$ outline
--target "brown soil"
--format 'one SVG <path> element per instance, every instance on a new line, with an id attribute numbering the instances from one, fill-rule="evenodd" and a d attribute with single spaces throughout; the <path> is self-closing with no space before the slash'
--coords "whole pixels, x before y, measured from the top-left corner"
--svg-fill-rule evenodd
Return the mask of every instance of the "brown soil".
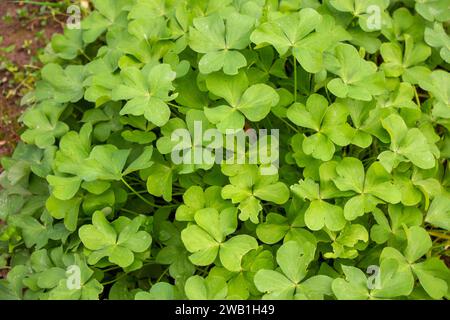
<path id="1" fill-rule="evenodd" d="M 53 17 L 49 10 L 43 10 L 42 6 L 25 4 L 20 2 L 1 0 L 0 5 L 0 36 L 4 39 L 0 46 L 0 157 L 11 153 L 19 138 L 20 125 L 18 119 L 23 111 L 19 101 L 33 83 L 40 63 L 36 57 L 39 49 L 44 47 L 53 34 L 62 30 L 61 24 L 57 21 L 58 17 Z M 14 45 L 14 50 L 7 52 L 1 49 Z M 9 66 L 17 67 L 13 70 L 8 70 L 5 60 Z M 22 10 L 22 14 L 18 13 L 17 10 Z M 18 78 L 17 74 L 22 74 Z"/>

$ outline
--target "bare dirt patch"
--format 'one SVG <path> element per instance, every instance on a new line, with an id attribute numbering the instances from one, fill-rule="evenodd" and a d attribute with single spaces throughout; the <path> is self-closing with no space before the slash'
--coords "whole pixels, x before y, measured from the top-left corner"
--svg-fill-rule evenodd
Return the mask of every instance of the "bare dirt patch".
<path id="1" fill-rule="evenodd" d="M 20 129 L 20 124 L 18 120 L 23 111 L 19 100 L 33 87 L 40 65 L 38 58 L 39 51 L 44 47 L 54 33 L 62 31 L 62 25 L 59 19 L 64 19 L 46 6 L 26 4 L 22 2 L 1 0 L 0 5 L 0 157 L 10 154 L 19 139 Z"/>

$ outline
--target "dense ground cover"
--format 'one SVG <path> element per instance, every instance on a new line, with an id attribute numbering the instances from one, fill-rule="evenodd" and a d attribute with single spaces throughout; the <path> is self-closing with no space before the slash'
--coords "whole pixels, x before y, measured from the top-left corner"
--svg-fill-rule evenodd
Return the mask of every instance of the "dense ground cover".
<path id="1" fill-rule="evenodd" d="M 34 90 L 24 100 L 29 107 L 21 119 L 25 128 L 13 157 L 1 159 L 5 171 L 0 177 L 0 268 L 7 271 L 0 283 L 0 298 L 7 299 L 437 299 L 449 298 L 450 272 L 447 267 L 450 221 L 449 170 L 449 72 L 448 1 L 331 0 L 327 1 L 217 0 L 94 0 L 95 10 L 78 25 L 73 18 L 63 34 L 55 35 L 40 57 L 44 64 Z M 259 139 L 259 149 L 233 143 L 225 147 L 246 163 L 215 163 L 223 137 L 262 129 L 274 134 L 266 141 Z M 261 153 L 274 145 L 280 148 L 270 150 L 270 162 Z M 198 125 L 212 136 L 198 134 Z"/>

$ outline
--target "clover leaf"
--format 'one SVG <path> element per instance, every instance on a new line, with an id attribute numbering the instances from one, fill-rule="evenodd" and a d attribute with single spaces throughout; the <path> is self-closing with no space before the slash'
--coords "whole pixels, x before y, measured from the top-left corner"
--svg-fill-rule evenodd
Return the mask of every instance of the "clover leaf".
<path id="1" fill-rule="evenodd" d="M 203 111 L 197 110 L 189 110 L 186 114 L 186 122 L 178 118 L 171 118 L 161 129 L 162 137 L 158 139 L 157 144 L 158 151 L 163 155 L 170 154 L 174 163 L 176 162 L 178 172 L 181 174 L 186 174 L 194 172 L 199 169 L 208 170 L 213 166 L 216 161 L 216 155 L 213 147 L 218 144 L 214 140 L 213 144 L 206 134 L 199 138 L 198 131 L 199 127 L 206 132 L 211 129 L 215 130 L 215 126 L 209 122 Z M 178 159 L 173 158 L 175 154 Z"/>
<path id="2" fill-rule="evenodd" d="M 285 184 L 278 181 L 278 175 L 262 175 L 260 174 L 257 166 L 250 165 L 243 168 L 229 178 L 230 184 L 222 188 L 222 197 L 225 199 L 231 199 L 233 203 L 239 203 L 238 207 L 240 211 L 239 219 L 243 221 L 249 220 L 255 224 L 259 223 L 259 213 L 262 211 L 261 200 L 269 201 L 278 204 L 284 204 L 289 198 L 289 190 Z"/>
<path id="3" fill-rule="evenodd" d="M 270 244 L 274 244 L 283 239 L 286 241 L 301 239 L 303 241 L 308 241 L 315 245 L 316 241 L 315 237 L 310 232 L 304 228 L 304 216 L 293 209 L 291 214 L 286 217 L 276 213 L 271 213 L 267 214 L 265 222 L 258 225 L 256 231 L 258 238 L 265 243 Z"/>
<path id="4" fill-rule="evenodd" d="M 325 32 L 322 33 L 316 32 L 320 27 L 322 20 L 322 16 L 315 10 L 311 8 L 306 8 L 298 11 L 298 12 L 285 15 L 261 24 L 251 35 L 251 40 L 259 46 L 269 44 L 273 46 L 282 57 L 290 50 L 302 67 L 307 71 L 313 73 L 320 72 L 323 68 L 323 59 L 322 55 L 329 45 L 329 38 L 325 37 Z"/>
<path id="5" fill-rule="evenodd" d="M 223 278 L 219 277 L 209 276 L 204 278 L 197 275 L 191 277 L 186 281 L 185 288 L 185 292 L 188 299 L 193 300 L 223 300 L 226 296 L 228 291 L 227 284 Z"/>
<path id="6" fill-rule="evenodd" d="M 394 168 L 398 166 L 400 162 L 410 162 L 422 169 L 428 169 L 433 167 L 435 163 L 435 156 L 439 156 L 439 152 L 434 145 L 430 143 L 420 130 L 416 128 L 409 129 L 402 118 L 398 114 L 393 114 L 382 120 L 382 124 L 391 137 L 391 142 L 390 149 L 393 151 L 385 151 L 379 154 L 378 158 L 385 169 L 390 172 Z"/>
<path id="7" fill-rule="evenodd" d="M 351 13 L 354 17 L 358 17 L 359 25 L 363 31 L 370 32 L 380 30 L 383 22 L 383 20 L 380 21 L 379 25 L 377 25 L 372 21 L 371 14 L 373 14 L 373 7 L 377 8 L 381 15 L 381 11 L 386 9 L 389 5 L 389 0 L 330 0 L 330 4 L 338 11 Z M 380 18 L 386 16 L 383 13 Z"/>
<path id="8" fill-rule="evenodd" d="M 373 210 L 373 215 L 377 224 L 373 225 L 370 232 L 371 238 L 378 243 L 383 243 L 387 242 L 389 246 L 397 247 L 401 247 L 406 240 L 406 237 L 403 226 L 411 227 L 414 226 L 421 226 L 423 218 L 421 212 L 417 208 L 411 207 L 407 207 L 403 208 L 399 205 L 388 205 L 388 219 L 382 211 L 378 209 Z"/>
<path id="9" fill-rule="evenodd" d="M 147 191 L 151 194 L 158 197 L 162 197 L 166 201 L 171 201 L 172 197 L 172 181 L 174 177 L 174 173 L 172 168 L 165 164 L 161 163 L 155 162 L 149 170 L 148 174 L 145 178 L 147 182 L 146 183 Z"/>
<path id="10" fill-rule="evenodd" d="M 425 41 L 427 44 L 435 48 L 438 48 L 440 53 L 441 58 L 445 60 L 448 63 L 450 63 L 450 38 L 445 31 L 442 24 L 435 22 L 432 29 L 430 28 L 426 28 L 424 33 Z"/>
<path id="11" fill-rule="evenodd" d="M 431 55 L 431 49 L 423 43 L 415 43 L 412 37 L 408 35 L 404 35 L 405 41 L 404 50 L 396 43 L 383 43 L 380 48 L 380 52 L 385 62 L 381 66 L 387 77 L 397 77 L 402 76 L 403 80 L 415 84 L 419 82 L 419 79 L 423 78 L 423 75 L 429 73 L 429 69 L 420 65 Z"/>
<path id="12" fill-rule="evenodd" d="M 442 22 L 450 20 L 450 16 L 448 12 L 448 4 L 446 1 L 430 0 L 423 0 L 415 2 L 415 8 L 418 13 L 427 20 L 432 22 L 434 21 L 438 21 Z"/>
<path id="13" fill-rule="evenodd" d="M 271 252 L 260 247 L 257 249 L 251 251 L 244 256 L 242 260 L 242 268 L 240 272 L 231 272 L 224 268 L 216 266 L 210 270 L 210 276 L 221 277 L 227 282 L 228 290 L 226 299 L 247 299 L 252 295 L 258 295 L 259 292 L 254 283 L 254 277 L 259 270 L 264 269 L 273 269 L 274 267 L 273 256 Z"/>
<path id="14" fill-rule="evenodd" d="M 193 26 L 189 31 L 189 45 L 195 51 L 204 54 L 199 62 L 200 73 L 207 74 L 218 71 L 223 69 L 224 73 L 228 75 L 234 75 L 238 73 L 239 69 L 247 65 L 246 57 L 238 51 L 247 47 L 250 43 L 250 34 L 252 31 L 255 20 L 250 17 L 236 13 L 233 13 L 222 19 L 218 14 L 205 17 L 193 19 Z"/>
<path id="15" fill-rule="evenodd" d="M 378 277 L 379 275 L 379 283 L 376 287 L 377 281 L 376 279 L 374 289 L 369 289 L 369 280 L 366 276 L 363 271 L 355 267 L 342 265 L 343 270 L 345 275 L 345 279 L 341 278 L 335 279 L 332 284 L 332 289 L 337 298 L 341 300 L 385 299 L 403 296 L 409 294 L 412 289 L 412 279 L 408 274 L 395 259 L 386 259 L 381 262 Z"/>
<path id="16" fill-rule="evenodd" d="M 303 127 L 314 130 L 316 133 L 309 136 L 304 139 L 302 145 L 304 153 L 318 159 L 325 161 L 331 160 L 336 150 L 335 145 L 344 146 L 350 144 L 354 134 L 354 130 L 346 121 L 348 112 L 344 105 L 340 104 L 334 104 L 329 107 L 327 101 L 323 96 L 316 94 L 312 94 L 308 99 L 305 105 L 299 103 L 295 103 L 287 110 L 287 117 L 297 125 Z"/>
<path id="17" fill-rule="evenodd" d="M 87 101 L 94 102 L 98 108 L 99 107 L 107 102 L 111 101 L 112 91 L 121 84 L 121 79 L 120 74 L 114 72 L 119 68 L 119 60 L 124 53 L 119 50 L 104 50 L 100 49 L 98 54 L 99 58 L 86 65 L 86 77 L 83 84 L 87 86 L 84 97 Z M 122 107 L 121 103 L 117 103 Z"/>
<path id="18" fill-rule="evenodd" d="M 171 112 L 167 102 L 175 99 L 177 94 L 170 94 L 174 89 L 172 82 L 175 78 L 176 74 L 169 65 L 165 64 L 152 65 L 150 64 L 140 70 L 134 67 L 127 68 L 121 71 L 122 84 L 113 90 L 112 99 L 116 101 L 121 100 L 127 100 L 127 102 L 119 114 L 124 115 L 128 114 L 136 116 L 143 116 L 149 121 L 158 126 L 163 126 L 169 120 Z"/>
<path id="19" fill-rule="evenodd" d="M 318 169 L 322 161 L 313 157 L 312 155 L 308 155 L 304 152 L 303 147 L 303 143 L 306 138 L 304 134 L 297 133 L 293 136 L 291 140 L 292 154 L 289 154 L 288 157 L 292 157 L 295 162 L 299 167 L 304 168 L 303 173 L 304 176 L 314 179 L 314 178 L 318 178 Z"/>
<path id="20" fill-rule="evenodd" d="M 153 151 L 152 147 L 143 148 L 142 153 L 137 157 L 125 168 L 131 150 L 121 150 L 113 145 L 98 145 L 91 149 L 90 144 L 92 129 L 92 125 L 86 124 L 79 134 L 72 132 L 67 133 L 61 140 L 60 145 L 60 149 L 56 155 L 55 160 L 55 165 L 59 173 L 71 174 L 76 177 L 67 177 L 66 181 L 71 183 L 72 188 L 64 190 L 64 195 L 59 195 L 59 200 L 67 200 L 76 193 L 77 188 L 76 181 L 81 181 L 92 182 L 96 180 L 122 180 L 124 176 L 138 170 L 142 170 L 150 167 L 153 163 L 151 159 Z M 54 181 L 54 185 L 60 184 L 56 180 L 64 180 L 64 177 L 53 178 L 49 178 Z"/>
<path id="21" fill-rule="evenodd" d="M 64 219 L 64 225 L 68 231 L 74 232 L 77 228 L 79 212 L 81 204 L 83 199 L 80 197 L 73 197 L 73 196 L 69 199 L 63 200 L 59 199 L 54 196 L 52 196 L 47 199 L 46 203 L 46 207 L 50 214 L 56 219 Z M 57 181 L 63 183 L 57 186 L 61 188 L 67 187 L 64 180 Z M 58 183 L 54 176 L 53 183 Z M 50 181 L 52 181 L 52 177 L 51 179 L 49 175 Z M 64 196 L 65 199 L 69 196 Z M 55 193 L 62 196 L 57 192 Z"/>
<path id="22" fill-rule="evenodd" d="M 448 195 L 443 194 L 436 197 L 432 202 L 428 210 L 425 220 L 426 221 L 434 225 L 445 229 L 450 231 L 450 216 L 449 203 L 450 203 Z"/>
<path id="23" fill-rule="evenodd" d="M 176 287 L 168 283 L 164 282 L 161 282 L 154 284 L 148 292 L 144 291 L 139 291 L 135 296 L 135 300 L 175 300 L 179 294 Z"/>
<path id="24" fill-rule="evenodd" d="M 66 230 L 63 223 L 57 223 L 53 224 L 53 220 L 50 216 L 43 220 L 42 223 L 32 216 L 27 215 L 23 216 L 20 215 L 8 216 L 8 224 L 14 227 L 22 229 L 22 236 L 26 247 L 30 248 L 34 246 L 39 250 L 48 244 L 49 240 L 66 240 L 70 232 Z"/>
<path id="25" fill-rule="evenodd" d="M 355 259 L 359 255 L 358 251 L 362 251 L 366 249 L 369 238 L 369 234 L 364 226 L 359 224 L 347 224 L 346 226 L 333 241 L 331 245 L 334 252 L 326 252 L 323 257 L 337 259 L 335 258 L 351 259 Z"/>
<path id="26" fill-rule="evenodd" d="M 37 292 L 40 299 L 53 300 L 96 300 L 104 288 L 96 278 L 93 271 L 87 265 L 84 257 L 78 254 L 70 254 L 64 253 L 62 247 L 58 247 L 48 251 L 45 249 L 38 250 L 32 253 L 29 259 L 29 267 L 27 271 L 23 273 L 23 277 L 21 281 L 26 287 L 32 288 Z M 72 288 L 67 287 L 72 284 L 69 276 L 73 272 L 77 272 L 80 282 L 74 283 Z"/>
<path id="27" fill-rule="evenodd" d="M 429 91 L 432 95 L 433 101 L 433 106 L 432 115 L 435 117 L 439 117 L 447 119 L 450 118 L 450 98 L 450 90 L 448 85 L 450 82 L 450 76 L 448 73 L 441 70 L 437 70 L 432 72 L 429 76 L 423 79 L 419 84 L 422 88 Z"/>
<path id="28" fill-rule="evenodd" d="M 227 130 L 236 130 L 244 128 L 245 119 L 255 122 L 260 121 L 270 113 L 271 108 L 278 105 L 279 97 L 276 91 L 271 87 L 265 84 L 256 84 L 248 87 L 248 80 L 246 75 L 242 72 L 234 76 L 229 76 L 219 73 L 215 73 L 207 76 L 206 83 L 208 90 L 215 95 L 226 100 L 227 104 L 223 104 L 212 108 L 205 108 L 205 114 L 209 121 L 216 125 L 219 130 L 224 134 Z"/>
<path id="29" fill-rule="evenodd" d="M 405 205 L 409 206 L 413 206 L 420 202 L 423 198 L 427 203 L 430 197 L 435 197 L 441 194 L 442 190 L 440 183 L 436 179 L 432 178 L 430 174 L 426 171 L 418 168 L 414 168 L 413 172 L 401 173 L 403 172 L 394 172 L 394 183 L 400 188 L 402 195 L 401 202 Z"/>
<path id="30" fill-rule="evenodd" d="M 332 94 L 340 98 L 348 97 L 357 100 L 370 101 L 372 97 L 383 93 L 384 89 L 384 77 L 382 73 L 377 71 L 377 67 L 374 63 L 364 60 L 353 46 L 346 44 L 338 44 L 331 52 L 325 54 L 324 63 L 327 70 L 340 77 L 333 79 L 326 85 Z"/>
<path id="31" fill-rule="evenodd" d="M 176 219 L 179 221 L 194 221 L 194 217 L 197 211 L 206 208 L 213 208 L 220 212 L 227 207 L 231 206 L 229 203 L 221 198 L 221 188 L 217 186 L 213 186 L 209 187 L 204 190 L 198 186 L 190 186 L 183 195 L 184 204 L 180 205 L 177 209 L 176 214 Z"/>
<path id="32" fill-rule="evenodd" d="M 114 26 L 121 25 L 126 26 L 126 19 L 127 13 L 124 9 L 133 2 L 129 0 L 92 0 L 97 10 L 95 11 L 83 21 L 82 25 L 83 33 L 83 39 L 85 43 L 92 43 L 102 34 L 111 27 Z"/>
<path id="33" fill-rule="evenodd" d="M 55 53 L 57 57 L 67 60 L 71 60 L 75 58 L 80 54 L 84 52 L 83 50 L 84 46 L 82 36 L 84 35 L 80 29 L 71 29 L 65 28 L 63 34 L 56 34 L 52 37 L 50 45 L 52 49 Z"/>
<path id="34" fill-rule="evenodd" d="M 308 199 L 310 202 L 308 208 L 305 213 L 305 224 L 312 230 L 320 230 L 325 226 L 331 230 L 337 231 L 343 229 L 345 225 L 345 221 L 342 208 L 331 204 L 321 199 L 325 199 L 321 193 L 319 185 L 311 179 L 308 178 L 304 180 L 300 180 L 298 184 L 291 186 L 291 189 L 293 193 L 303 199 Z"/>
<path id="35" fill-rule="evenodd" d="M 41 71 L 42 79 L 44 79 L 37 84 L 36 95 L 37 100 L 41 101 L 51 99 L 58 103 L 77 102 L 83 97 L 84 93 L 83 83 L 84 77 L 84 67 L 77 65 L 70 65 L 64 69 L 59 65 L 51 63 L 46 65 Z"/>
<path id="36" fill-rule="evenodd" d="M 159 226 L 159 221 L 155 216 L 153 233 L 155 236 L 155 240 L 160 242 L 165 245 L 157 254 L 155 258 L 155 262 L 165 265 L 169 265 L 169 272 L 170 276 L 176 279 L 184 279 L 193 275 L 195 271 L 195 266 L 189 261 L 189 253 L 186 249 L 181 239 L 181 231 L 184 226 L 180 226 L 172 223 L 164 219 Z"/>
<path id="37" fill-rule="evenodd" d="M 145 231 L 139 230 L 145 220 L 143 216 L 136 217 L 132 220 L 122 217 L 114 223 L 109 222 L 102 211 L 96 211 L 93 215 L 92 220 L 92 224 L 83 225 L 79 230 L 79 235 L 82 242 L 86 248 L 90 250 L 88 257 L 89 264 L 94 264 L 106 256 L 110 262 L 124 268 L 131 266 L 136 260 L 135 254 L 148 250 L 152 241 L 151 236 Z"/>
<path id="38" fill-rule="evenodd" d="M 45 148 L 54 144 L 56 139 L 64 135 L 69 129 L 67 125 L 63 122 L 59 121 L 60 116 L 64 111 L 66 107 L 46 101 L 41 103 L 41 104 L 28 112 L 23 116 L 22 121 L 29 128 L 21 136 L 22 140 L 28 143 L 36 145 L 41 148 Z"/>
<path id="39" fill-rule="evenodd" d="M 367 212 L 373 211 L 380 200 L 395 204 L 401 201 L 401 192 L 392 182 L 389 174 L 380 163 L 375 162 L 370 166 L 365 175 L 363 164 L 357 158 L 345 157 L 336 167 L 337 176 L 333 181 L 340 191 L 347 191 L 351 190 L 359 194 L 347 201 L 344 207 L 344 215 L 347 220 L 351 221 Z"/>
<path id="40" fill-rule="evenodd" d="M 53 300 L 97 300 L 104 287 L 96 278 L 93 270 L 90 269 L 87 265 L 84 257 L 80 257 L 79 255 L 75 255 L 72 263 L 67 260 L 66 264 L 70 263 L 64 271 L 64 277 L 58 282 L 56 287 L 49 292 L 48 299 Z M 79 287 L 75 286 L 69 288 L 69 283 L 67 277 L 72 271 L 74 267 L 78 267 L 80 271 L 80 282 Z"/>
<path id="41" fill-rule="evenodd" d="M 427 231 L 421 227 L 417 226 L 413 226 L 409 228 L 404 227 L 407 239 L 407 245 L 402 254 L 397 249 L 390 247 L 383 248 L 380 258 L 381 262 L 394 260 L 397 262 L 399 270 L 406 274 L 402 285 L 405 289 L 405 295 L 409 294 L 413 287 L 414 283 L 414 275 L 415 275 L 428 295 L 434 299 L 440 299 L 449 294 L 450 272 L 443 262 L 436 257 L 420 262 L 416 262 L 431 249 L 432 243 Z M 385 294 L 392 295 L 387 289 Z"/>
<path id="42" fill-rule="evenodd" d="M 280 299 L 284 300 L 289 299 L 323 299 L 323 296 L 330 294 L 332 279 L 326 276 L 320 275 L 314 276 L 304 280 L 307 274 L 309 264 L 312 260 L 314 255 L 315 247 L 308 243 L 301 245 L 294 241 L 289 241 L 282 245 L 277 252 L 277 262 L 281 271 L 263 269 L 258 271 L 255 276 L 255 284 L 260 291 L 265 293 L 262 299 Z"/>
<path id="43" fill-rule="evenodd" d="M 181 238 L 188 251 L 193 253 L 189 258 L 194 265 L 206 266 L 213 263 L 218 254 L 221 262 L 225 268 L 231 271 L 237 271 L 241 270 L 241 261 L 243 256 L 248 252 L 257 248 L 257 241 L 252 237 L 248 235 L 238 235 L 226 240 L 227 235 L 234 233 L 237 227 L 237 210 L 234 208 L 226 208 L 220 212 L 213 208 L 207 208 L 197 211 L 194 217 L 196 224 L 189 226 L 181 232 Z"/>

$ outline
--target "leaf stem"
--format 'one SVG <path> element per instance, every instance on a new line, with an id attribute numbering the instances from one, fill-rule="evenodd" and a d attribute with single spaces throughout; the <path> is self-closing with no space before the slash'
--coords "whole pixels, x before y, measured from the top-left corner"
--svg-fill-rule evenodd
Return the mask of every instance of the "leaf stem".
<path id="1" fill-rule="evenodd" d="M 84 51 L 85 50 L 79 50 L 83 57 L 84 56 L 90 63 L 92 60 Z"/>
<path id="2" fill-rule="evenodd" d="M 147 204 L 153 207 L 160 207 L 160 206 L 153 203 L 148 200 L 139 193 L 131 186 L 128 184 L 124 178 L 121 178 L 121 180 L 134 194 Z"/>
<path id="3" fill-rule="evenodd" d="M 176 108 L 179 109 L 183 108 L 186 109 L 186 107 L 181 106 L 174 104 L 170 102 L 166 102 L 168 105 Z"/>
<path id="4" fill-rule="evenodd" d="M 297 102 L 297 90 L 298 86 L 297 75 L 297 62 L 295 56 L 293 56 L 294 72 L 294 102 Z"/>
<path id="5" fill-rule="evenodd" d="M 157 283 L 159 283 L 164 276 L 168 272 L 170 267 L 167 267 L 158 278 L 156 282 Z"/>
<path id="6" fill-rule="evenodd" d="M 125 208 L 121 208 L 120 211 L 121 211 L 132 214 L 137 215 L 141 215 L 141 214 L 131 210 Z"/>
<path id="7" fill-rule="evenodd" d="M 421 105 L 418 93 L 415 85 L 414 88 L 414 89 L 416 101 L 419 107 L 419 109 L 421 109 Z"/>
<path id="8" fill-rule="evenodd" d="M 438 238 L 450 240 L 450 235 L 447 235 L 439 232 L 433 231 L 428 231 L 429 234 L 433 236 Z"/>
<path id="9" fill-rule="evenodd" d="M 114 283 L 120 280 L 126 276 L 127 276 L 127 273 L 124 273 L 114 279 L 111 280 L 106 282 L 102 283 L 103 286 L 113 283 Z"/>
<path id="10" fill-rule="evenodd" d="M 287 121 L 280 117 L 279 118 L 280 120 L 295 132 L 299 133 L 298 129 L 297 129 L 293 126 Z"/>

